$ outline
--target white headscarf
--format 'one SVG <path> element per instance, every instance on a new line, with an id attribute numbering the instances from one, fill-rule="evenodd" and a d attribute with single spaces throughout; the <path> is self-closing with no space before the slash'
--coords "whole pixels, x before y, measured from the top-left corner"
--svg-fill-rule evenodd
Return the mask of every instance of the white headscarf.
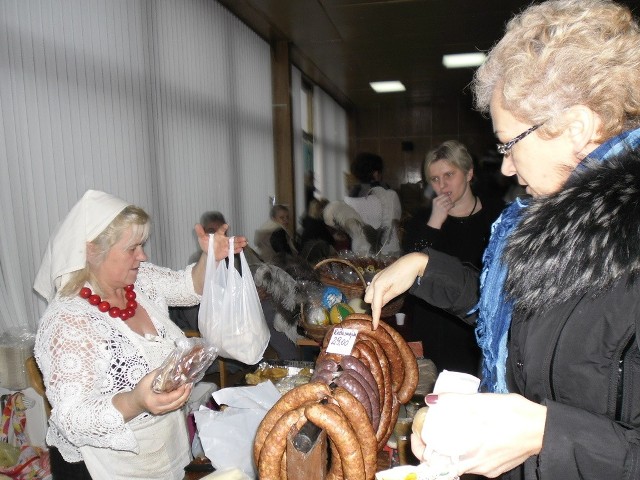
<path id="1" fill-rule="evenodd" d="M 50 238 L 34 283 L 34 289 L 49 302 L 58 290 L 62 288 L 68 281 L 71 273 L 83 269 L 86 264 L 86 243 L 93 240 L 102 233 L 122 210 L 131 204 L 117 197 L 100 191 L 88 190 L 74 206 Z"/>

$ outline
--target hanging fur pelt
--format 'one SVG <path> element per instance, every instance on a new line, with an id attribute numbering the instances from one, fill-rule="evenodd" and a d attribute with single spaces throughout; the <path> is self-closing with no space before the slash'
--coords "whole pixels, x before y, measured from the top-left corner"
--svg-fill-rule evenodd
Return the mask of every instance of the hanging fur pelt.
<path id="1" fill-rule="evenodd" d="M 278 255 L 273 259 L 273 263 L 266 263 L 259 266 L 256 270 L 254 277 L 254 281 L 257 287 L 263 288 L 269 295 L 276 309 L 276 314 L 274 318 L 274 328 L 285 335 L 294 343 L 300 338 L 298 327 L 300 316 L 300 305 L 308 299 L 311 288 L 321 285 L 317 274 L 305 260 L 297 256 L 285 255 Z"/>
<path id="2" fill-rule="evenodd" d="M 254 276 L 254 280 L 257 287 L 261 287 L 266 290 L 276 306 L 292 313 L 299 305 L 301 300 L 300 295 L 300 290 L 295 279 L 282 269 L 269 263 L 266 263 L 259 266 L 256 271 Z"/>
<path id="3" fill-rule="evenodd" d="M 351 250 L 358 255 L 365 256 L 379 252 L 387 241 L 391 233 L 390 229 L 383 226 L 376 228 L 364 222 L 363 218 L 354 208 L 344 201 L 332 201 L 324 209 L 323 216 L 325 223 L 329 226 L 343 231 L 351 238 Z"/>

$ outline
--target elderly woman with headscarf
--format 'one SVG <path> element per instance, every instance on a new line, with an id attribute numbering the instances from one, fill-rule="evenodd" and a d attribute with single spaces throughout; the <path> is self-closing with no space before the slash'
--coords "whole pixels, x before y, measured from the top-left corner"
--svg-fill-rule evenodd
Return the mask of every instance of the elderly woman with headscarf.
<path id="1" fill-rule="evenodd" d="M 151 386 L 157 369 L 175 347 L 175 341 L 183 336 L 182 331 L 169 319 L 168 306 L 199 304 L 204 282 L 208 236 L 199 223 L 195 228 L 203 253 L 198 262 L 179 272 L 149 264 L 143 246 L 149 234 L 150 219 L 145 211 L 107 193 L 89 190 L 72 209 L 50 240 L 34 285 L 35 290 L 49 301 L 37 332 L 35 355 L 43 375 L 47 395 L 52 407 L 46 443 L 57 448 L 68 463 L 84 460 L 93 480 L 144 478 L 180 480 L 184 477 L 183 467 L 190 462 L 188 438 L 184 415 L 180 410 L 191 393 L 192 385 L 187 384 L 167 393 L 155 393 Z M 226 225 L 214 237 L 214 250 L 218 261 L 228 255 L 228 239 L 223 235 Z M 235 245 L 238 252 L 246 243 L 246 239 L 237 236 Z"/>

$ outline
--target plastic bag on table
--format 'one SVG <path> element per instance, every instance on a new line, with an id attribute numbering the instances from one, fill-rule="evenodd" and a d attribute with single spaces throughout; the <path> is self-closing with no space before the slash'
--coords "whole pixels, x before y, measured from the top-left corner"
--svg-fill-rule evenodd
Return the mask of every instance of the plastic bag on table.
<path id="1" fill-rule="evenodd" d="M 217 349 L 201 338 L 184 338 L 176 341 L 176 347 L 163 363 L 160 368 L 160 372 L 155 376 L 152 387 L 155 392 L 168 392 L 172 391 L 186 383 L 196 383 L 202 379 L 206 370 L 217 357 Z"/>
<path id="2" fill-rule="evenodd" d="M 234 242 L 233 236 L 229 240 L 229 262 L 215 260 L 213 248 L 213 236 L 210 235 L 204 289 L 198 319 L 198 327 L 202 337 L 218 348 L 219 355 L 226 358 L 231 358 L 250 365 L 254 364 L 261 360 L 270 338 L 270 334 L 251 272 L 243 252 L 239 253 L 241 272 L 236 271 L 233 260 Z"/>

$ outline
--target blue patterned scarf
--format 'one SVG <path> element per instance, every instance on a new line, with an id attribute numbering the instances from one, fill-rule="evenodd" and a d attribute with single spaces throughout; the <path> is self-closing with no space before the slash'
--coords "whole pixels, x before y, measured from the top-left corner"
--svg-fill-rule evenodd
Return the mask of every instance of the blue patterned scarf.
<path id="1" fill-rule="evenodd" d="M 504 286 L 507 275 L 507 269 L 502 260 L 502 254 L 510 234 L 519 223 L 522 213 L 528 202 L 518 199 L 507 207 L 492 226 L 490 240 L 483 256 L 483 269 L 480 276 L 480 299 L 473 311 L 478 311 L 476 337 L 483 354 L 483 362 L 481 390 L 496 393 L 508 393 L 506 380 L 507 338 L 512 316 L 513 302 L 505 298 Z M 589 158 L 604 161 L 621 153 L 626 149 L 640 149 L 640 129 L 635 129 L 614 137 L 601 145 L 589 155 Z M 585 168 L 581 163 L 576 169 Z"/>

